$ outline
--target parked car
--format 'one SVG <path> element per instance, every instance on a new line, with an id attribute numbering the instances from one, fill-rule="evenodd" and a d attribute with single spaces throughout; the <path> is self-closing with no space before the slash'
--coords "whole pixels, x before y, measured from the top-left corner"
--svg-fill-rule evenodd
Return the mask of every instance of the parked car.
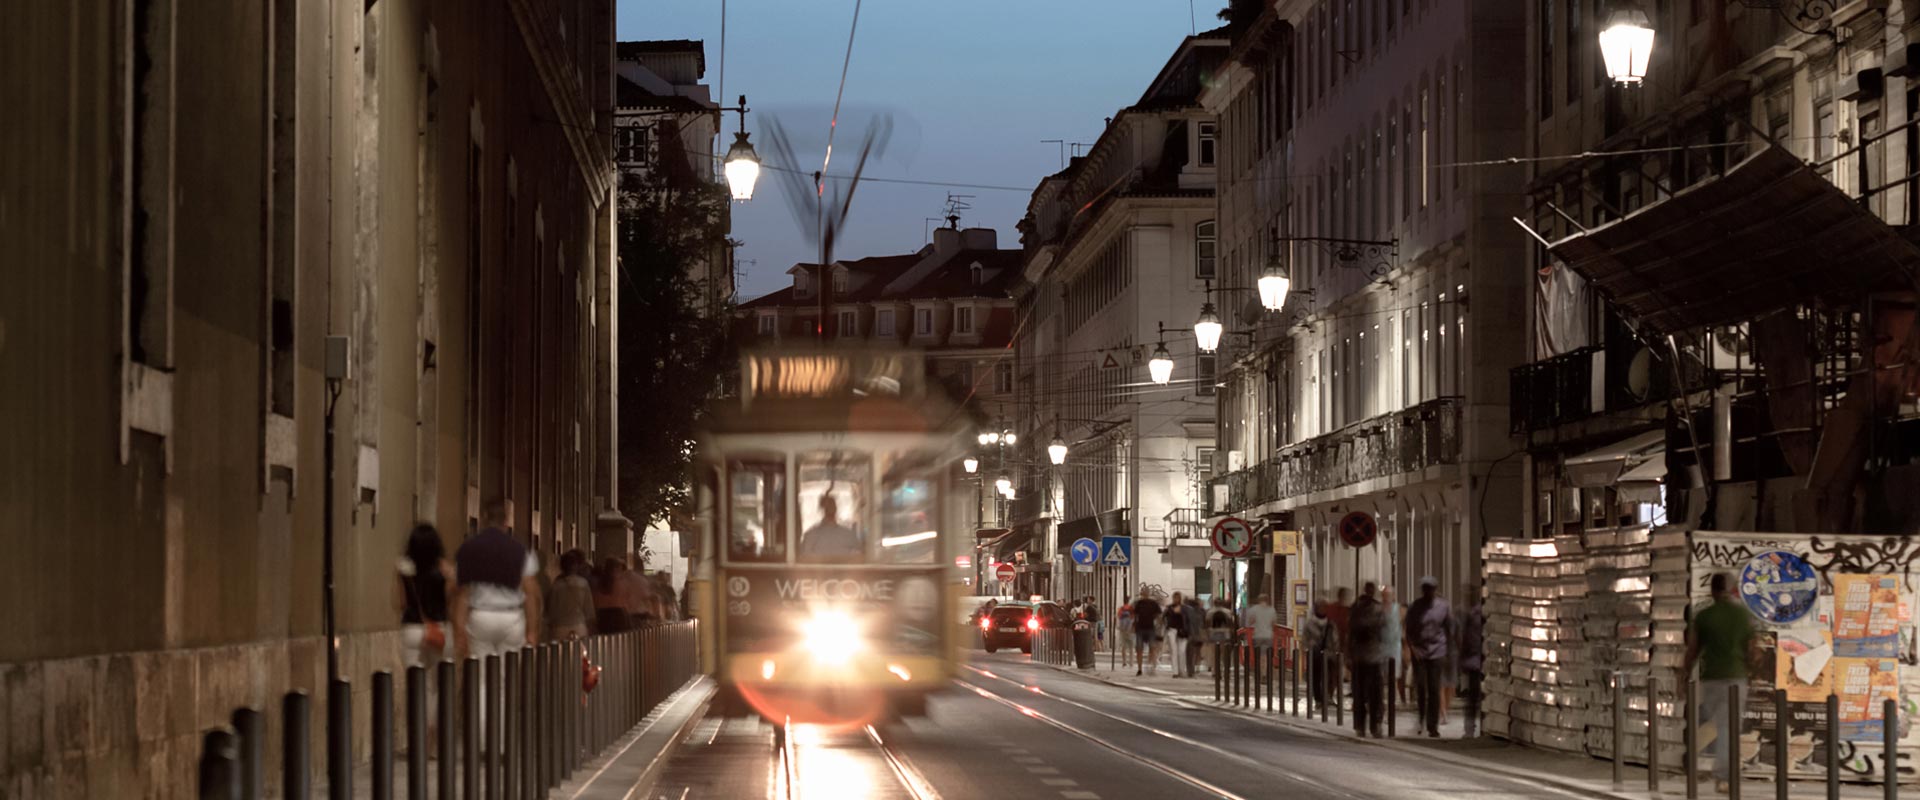
<path id="1" fill-rule="evenodd" d="M 1064 608 L 1053 602 L 1029 603 L 1015 601 L 997 605 L 980 623 L 984 649 L 990 654 L 1001 648 L 1017 647 L 1024 653 L 1032 653 L 1032 635 L 1045 630 L 1071 628 L 1071 616 Z"/>

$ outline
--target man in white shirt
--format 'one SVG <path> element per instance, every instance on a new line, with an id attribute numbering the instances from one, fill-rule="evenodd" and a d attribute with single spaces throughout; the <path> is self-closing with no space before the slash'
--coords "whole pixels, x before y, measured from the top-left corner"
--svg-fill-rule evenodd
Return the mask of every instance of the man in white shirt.
<path id="1" fill-rule="evenodd" d="M 537 643 L 542 601 L 536 579 L 539 568 L 537 558 L 508 532 L 514 506 L 510 500 L 499 500 L 489 505 L 483 519 L 483 530 L 466 540 L 456 553 L 456 572 L 458 587 L 453 597 L 451 614 L 458 653 L 481 659 Z"/>
<path id="2" fill-rule="evenodd" d="M 1250 606 L 1243 611 L 1241 621 L 1243 626 L 1249 628 L 1252 641 L 1256 647 L 1271 648 L 1274 636 L 1274 627 L 1276 620 L 1276 613 L 1270 603 L 1270 595 L 1262 594 L 1254 605 Z"/>

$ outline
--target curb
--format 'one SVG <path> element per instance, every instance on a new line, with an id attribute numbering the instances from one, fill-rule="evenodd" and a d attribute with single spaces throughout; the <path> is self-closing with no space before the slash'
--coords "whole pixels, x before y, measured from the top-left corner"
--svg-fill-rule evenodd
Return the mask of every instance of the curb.
<path id="1" fill-rule="evenodd" d="M 700 692 L 698 698 L 694 700 L 695 706 L 678 728 L 673 731 L 636 778 L 630 796 L 641 797 L 650 797 L 655 784 L 664 772 L 667 764 L 673 753 L 696 725 L 705 718 L 718 691 L 717 684 L 704 675 L 697 678 L 696 682 L 683 690 L 691 689 Z"/>
<path id="2" fill-rule="evenodd" d="M 1462 760 L 1423 746 L 1407 744 L 1392 740 L 1380 740 L 1355 736 L 1338 727 L 1297 722 L 1288 717 L 1271 717 L 1262 714 L 1190 699 L 1185 696 L 1159 689 L 1134 685 L 1058 665 L 1043 665 L 1066 674 L 1117 687 L 1168 698 L 1185 707 L 1230 714 L 1253 721 L 1298 732 L 1385 748 L 1426 759 L 1459 766 Z M 1545 785 L 1565 792 L 1609 800 L 1647 800 L 1649 793 L 1620 793 L 1553 779 L 1550 775 L 1524 771 L 1482 760 L 1474 760 L 1476 766 L 1509 779 Z"/>
<path id="3" fill-rule="evenodd" d="M 646 762 L 626 783 L 625 798 L 648 796 L 678 746 L 707 714 L 717 691 L 716 685 L 707 676 L 701 675 L 681 687 L 671 699 L 662 704 L 660 715 L 644 721 L 627 733 L 625 745 L 600 757 L 598 769 L 582 781 L 578 775 L 556 789 L 556 796 L 575 799 L 587 794 L 603 776 L 654 731 L 667 713 L 678 713 L 679 709 L 667 706 L 691 706 L 685 718 L 668 731 L 656 750 L 636 752 L 635 757 L 645 757 Z M 617 785 L 606 784 L 616 792 L 621 791 Z"/>

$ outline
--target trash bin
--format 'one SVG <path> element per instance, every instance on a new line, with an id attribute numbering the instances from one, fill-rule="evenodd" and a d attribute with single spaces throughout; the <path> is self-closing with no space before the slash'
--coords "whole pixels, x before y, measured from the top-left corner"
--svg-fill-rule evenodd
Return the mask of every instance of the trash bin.
<path id="1" fill-rule="evenodd" d="M 1096 664 L 1095 656 L 1096 642 L 1096 636 L 1093 624 L 1083 620 L 1074 622 L 1072 633 L 1073 637 L 1073 650 L 1078 668 L 1083 669 L 1093 669 Z"/>

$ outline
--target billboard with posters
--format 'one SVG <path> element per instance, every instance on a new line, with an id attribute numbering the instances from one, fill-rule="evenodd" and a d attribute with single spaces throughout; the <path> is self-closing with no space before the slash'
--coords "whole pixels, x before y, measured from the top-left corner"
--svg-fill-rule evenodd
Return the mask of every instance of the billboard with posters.
<path id="1" fill-rule="evenodd" d="M 1920 732 L 1910 723 L 1920 699 L 1920 658 L 1916 658 L 1912 604 L 1917 582 L 1912 570 L 1920 560 L 1920 543 L 1909 537 L 1819 534 L 1760 534 L 1693 531 L 1689 535 L 1690 599 L 1696 609 L 1709 600 L 1708 582 L 1712 573 L 1726 573 L 1737 582 L 1736 596 L 1754 615 L 1769 668 L 1754 671 L 1740 740 L 1748 769 L 1771 771 L 1775 714 L 1788 714 L 1789 771 L 1810 777 L 1825 773 L 1822 755 L 1829 734 L 1824 705 L 1829 693 L 1838 696 L 1842 710 L 1837 727 L 1844 778 L 1877 779 L 1882 773 L 1883 700 L 1891 698 L 1901 703 L 1900 758 L 1904 761 L 1920 760 Z M 1787 708 L 1776 710 L 1771 696 L 1776 688 L 1786 690 Z"/>

